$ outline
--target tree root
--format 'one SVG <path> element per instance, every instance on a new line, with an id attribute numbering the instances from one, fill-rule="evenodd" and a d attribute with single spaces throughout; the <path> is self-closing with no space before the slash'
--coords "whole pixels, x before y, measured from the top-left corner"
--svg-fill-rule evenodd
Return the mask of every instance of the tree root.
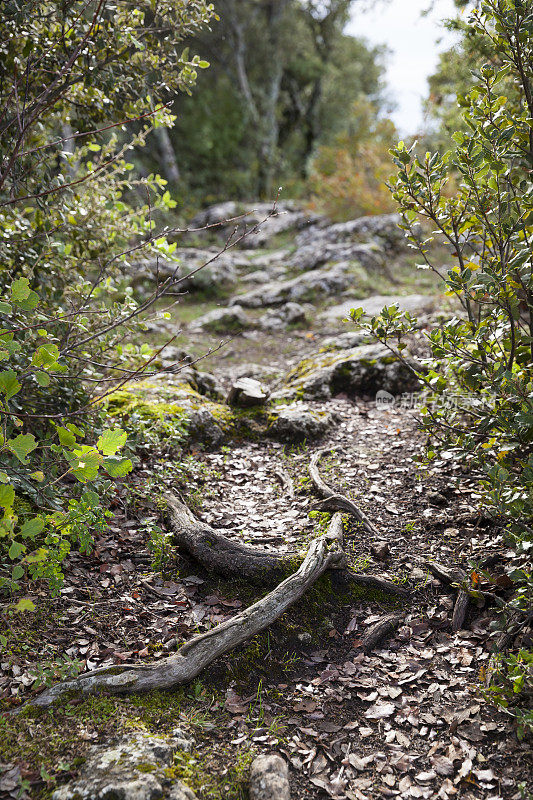
<path id="1" fill-rule="evenodd" d="M 217 658 L 232 650 L 269 626 L 303 595 L 327 569 L 337 564 L 344 558 L 341 514 L 336 514 L 332 519 L 327 532 L 311 542 L 305 557 L 297 570 L 279 584 L 270 593 L 229 620 L 216 626 L 206 633 L 194 637 L 183 645 L 176 654 L 152 664 L 97 669 L 70 680 L 55 685 L 29 701 L 27 705 L 47 707 L 69 692 L 76 692 L 85 695 L 103 692 L 114 694 L 138 693 L 158 689 L 169 689 L 190 682 Z"/>
<path id="2" fill-rule="evenodd" d="M 324 499 L 314 506 L 320 510 L 339 511 L 343 511 L 352 514 L 362 525 L 365 530 L 375 536 L 380 536 L 380 533 L 363 512 L 357 507 L 355 503 L 344 495 L 338 494 L 323 481 L 319 473 L 318 464 L 322 455 L 331 451 L 326 449 L 321 449 L 313 454 L 309 466 L 309 472 L 313 485 L 317 491 Z"/>
<path id="3" fill-rule="evenodd" d="M 236 542 L 215 531 L 208 525 L 197 520 L 186 506 L 176 496 L 168 495 L 169 514 L 174 536 L 174 541 L 208 570 L 231 578 L 245 578 L 249 581 L 258 585 L 270 585 L 284 577 L 294 569 L 294 556 L 288 557 Z M 339 580 L 349 585 L 376 590 L 402 597 L 409 597 L 409 590 L 383 578 L 355 573 L 343 567 L 341 559 L 334 567 Z"/>

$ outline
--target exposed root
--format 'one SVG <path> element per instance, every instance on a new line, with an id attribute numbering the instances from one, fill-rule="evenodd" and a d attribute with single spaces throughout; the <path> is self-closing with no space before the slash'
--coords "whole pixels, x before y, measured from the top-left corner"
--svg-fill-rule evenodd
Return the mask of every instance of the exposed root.
<path id="1" fill-rule="evenodd" d="M 283 467 L 272 469 L 273 474 L 279 481 L 284 490 L 290 499 L 294 499 L 295 493 L 294 483 L 288 472 Z"/>
<path id="2" fill-rule="evenodd" d="M 210 526 L 197 520 L 186 506 L 174 496 L 169 496 L 168 501 L 170 516 L 175 542 L 208 570 L 227 577 L 244 578 L 258 585 L 269 585 L 282 578 L 294 569 L 294 556 L 288 557 L 236 542 L 213 530 Z M 402 597 L 410 596 L 409 590 L 383 578 L 355 573 L 345 568 L 342 559 L 335 565 L 336 573 L 341 573 L 341 580 L 347 584 L 380 591 Z"/>
<path id="3" fill-rule="evenodd" d="M 29 701 L 32 706 L 47 707 L 68 693 L 75 692 L 84 695 L 105 692 L 112 694 L 138 693 L 158 689 L 169 689 L 189 682 L 220 656 L 232 650 L 269 626 L 303 595 L 327 569 L 339 563 L 344 557 L 342 546 L 342 517 L 338 514 L 333 517 L 327 532 L 322 536 L 312 541 L 306 555 L 298 569 L 283 581 L 270 593 L 226 622 L 220 624 L 204 634 L 194 637 L 182 646 L 176 654 L 153 664 L 103 668 L 81 675 L 75 679 L 59 683 Z"/>
<path id="4" fill-rule="evenodd" d="M 468 592 L 464 587 L 467 577 L 467 573 L 460 568 L 450 568 L 435 562 L 427 562 L 426 566 L 429 571 L 442 582 L 448 585 L 459 586 L 452 616 L 452 631 L 456 632 L 462 628 L 470 602 L 470 596 Z"/>
<path id="5" fill-rule="evenodd" d="M 321 449 L 313 454 L 309 466 L 309 473 L 313 484 L 320 495 L 324 498 L 321 502 L 317 503 L 315 507 L 322 510 L 343 511 L 352 514 L 361 523 L 365 530 L 375 536 L 380 536 L 379 532 L 364 513 L 358 508 L 354 502 L 345 496 L 338 494 L 325 483 L 322 479 L 319 472 L 318 466 L 321 456 L 331 451 L 326 449 Z"/>
<path id="6" fill-rule="evenodd" d="M 227 577 L 240 577 L 260 585 L 269 585 L 287 575 L 288 560 L 276 553 L 242 544 L 228 538 L 217 532 L 208 525 L 199 521 L 181 501 L 173 495 L 167 497 L 170 519 L 174 536 L 174 542 L 193 557 L 208 570 Z"/>

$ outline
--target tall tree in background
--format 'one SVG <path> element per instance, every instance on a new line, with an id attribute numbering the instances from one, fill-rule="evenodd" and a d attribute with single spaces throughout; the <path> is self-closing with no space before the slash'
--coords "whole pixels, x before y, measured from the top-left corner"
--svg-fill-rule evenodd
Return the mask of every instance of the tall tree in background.
<path id="1" fill-rule="evenodd" d="M 382 68 L 382 48 L 369 48 L 362 42 L 342 33 L 355 0 L 300 1 L 296 0 L 220 0 L 216 7 L 220 20 L 213 23 L 210 33 L 201 33 L 196 42 L 211 63 L 207 80 L 201 79 L 201 91 L 192 98 L 179 98 L 175 106 L 176 127 L 167 133 L 183 177 L 182 191 L 190 189 L 199 193 L 203 202 L 230 196 L 242 197 L 273 196 L 280 181 L 306 179 L 311 158 L 318 144 L 347 128 L 354 102 L 363 95 L 379 105 Z M 167 168 L 165 177 L 172 179 Z"/>

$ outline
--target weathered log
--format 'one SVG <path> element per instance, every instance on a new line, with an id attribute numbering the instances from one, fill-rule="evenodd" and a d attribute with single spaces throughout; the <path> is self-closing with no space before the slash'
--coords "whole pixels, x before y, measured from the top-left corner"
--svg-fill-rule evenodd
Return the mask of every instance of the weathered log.
<path id="1" fill-rule="evenodd" d="M 34 706 L 47 707 L 71 691 L 85 695 L 103 692 L 113 694 L 137 693 L 158 689 L 169 689 L 190 682 L 217 658 L 232 650 L 269 626 L 303 595 L 327 569 L 339 562 L 344 556 L 342 548 L 342 522 L 340 514 L 335 514 L 326 533 L 311 542 L 306 555 L 299 568 L 267 595 L 232 618 L 216 626 L 206 633 L 194 637 L 183 645 L 176 654 L 152 664 L 139 664 L 97 669 L 51 687 L 27 702 Z"/>
<path id="2" fill-rule="evenodd" d="M 424 565 L 432 575 L 442 582 L 449 585 L 454 584 L 461 584 L 466 578 L 466 572 L 460 568 L 454 567 L 450 568 L 433 561 L 427 561 Z"/>
<path id="3" fill-rule="evenodd" d="M 367 653 L 371 652 L 376 646 L 391 636 L 398 627 L 403 619 L 403 615 L 393 614 L 389 614 L 372 625 L 364 636 L 362 644 L 362 649 Z"/>
<path id="4" fill-rule="evenodd" d="M 313 484 L 319 494 L 324 498 L 321 502 L 316 504 L 315 507 L 327 510 L 342 511 L 352 514 L 361 523 L 365 530 L 375 536 L 380 536 L 379 532 L 364 513 L 358 507 L 354 502 L 345 496 L 337 493 L 326 484 L 321 477 L 319 472 L 318 465 L 321 457 L 330 450 L 322 449 L 313 454 L 309 466 L 309 473 Z"/>
<path id="5" fill-rule="evenodd" d="M 251 765 L 249 791 L 250 800 L 290 800 L 290 793 L 288 767 L 284 759 L 273 753 L 272 755 L 261 755 L 255 758 Z"/>

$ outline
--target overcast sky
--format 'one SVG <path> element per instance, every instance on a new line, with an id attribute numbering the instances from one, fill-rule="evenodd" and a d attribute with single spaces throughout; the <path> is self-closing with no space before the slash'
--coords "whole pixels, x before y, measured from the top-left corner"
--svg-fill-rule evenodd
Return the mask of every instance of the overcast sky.
<path id="1" fill-rule="evenodd" d="M 402 135 L 414 134 L 421 129 L 423 120 L 421 103 L 428 91 L 427 78 L 434 70 L 438 62 L 438 53 L 454 44 L 454 36 L 442 27 L 442 20 L 455 14 L 454 0 L 436 0 L 434 10 L 426 17 L 421 17 L 421 12 L 429 6 L 429 0 L 392 0 L 388 3 L 379 3 L 370 11 L 362 14 L 355 3 L 353 18 L 346 32 L 356 36 L 363 36 L 374 44 L 386 44 L 392 52 L 387 59 L 387 79 L 390 95 L 397 105 L 397 109 L 392 115 Z"/>

